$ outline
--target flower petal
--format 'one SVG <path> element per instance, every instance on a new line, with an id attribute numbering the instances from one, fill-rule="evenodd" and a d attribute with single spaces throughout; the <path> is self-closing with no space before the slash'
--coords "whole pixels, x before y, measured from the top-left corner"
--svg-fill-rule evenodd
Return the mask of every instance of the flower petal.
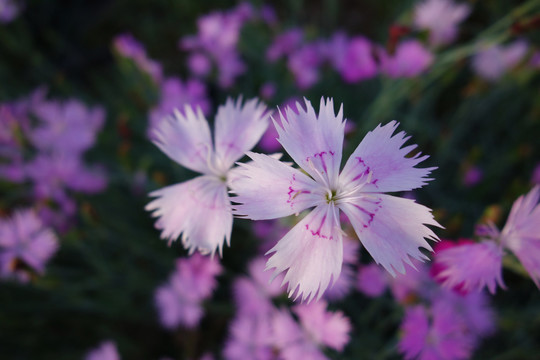
<path id="1" fill-rule="evenodd" d="M 420 156 L 420 153 L 408 158 L 405 156 L 417 147 L 414 145 L 402 146 L 409 138 L 402 132 L 392 136 L 399 123 L 393 121 L 383 126 L 379 126 L 367 134 L 348 160 L 340 176 L 341 183 L 352 187 L 364 184 L 362 192 L 383 192 L 406 191 L 424 186 L 429 179 L 425 177 L 436 168 L 413 168 L 429 156 Z"/>
<path id="2" fill-rule="evenodd" d="M 495 291 L 498 284 L 502 289 L 506 289 L 502 277 L 502 261 L 503 253 L 501 247 L 492 241 L 484 241 L 480 243 L 465 244 L 452 247 L 436 253 L 435 262 L 442 266 L 442 270 L 436 275 L 436 278 L 443 281 L 443 285 L 450 288 L 458 288 L 467 292 L 472 291 L 481 291 L 486 285 L 492 295 Z"/>
<path id="3" fill-rule="evenodd" d="M 314 298 L 320 298 L 328 286 L 338 278 L 342 267 L 343 255 L 342 234 L 339 221 L 339 211 L 332 204 L 317 207 L 303 219 L 276 244 L 268 253 L 274 253 L 267 262 L 267 269 L 275 268 L 274 277 L 285 270 L 286 272 L 283 283 L 288 283 L 289 297 L 296 293 L 296 298 L 301 297 L 302 301 L 309 301 Z"/>
<path id="4" fill-rule="evenodd" d="M 248 151 L 252 149 L 257 143 L 265 132 L 268 125 L 269 112 L 266 111 L 266 106 L 255 98 L 248 101 L 242 106 L 242 100 L 240 97 L 235 103 L 230 99 L 227 100 L 226 104 L 219 107 L 217 113 L 215 121 L 215 141 L 216 157 L 224 169 L 229 168 Z"/>
<path id="5" fill-rule="evenodd" d="M 300 171 L 270 156 L 256 153 L 248 152 L 253 161 L 245 164 L 235 170 L 235 177 L 229 184 L 233 192 L 238 195 L 231 200 L 239 204 L 234 206 L 234 215 L 242 215 L 254 220 L 271 219 L 296 214 L 310 207 L 315 206 L 317 202 L 324 198 L 324 191 L 321 195 L 320 187 L 316 182 Z"/>
<path id="6" fill-rule="evenodd" d="M 424 224 L 436 226 L 441 226 L 434 220 L 429 208 L 418 204 L 411 200 L 383 194 L 375 194 L 362 197 L 351 202 L 345 202 L 338 205 L 348 217 L 355 231 L 363 245 L 377 263 L 381 265 L 394 276 L 396 270 L 400 273 L 405 273 L 404 262 L 414 267 L 409 256 L 419 260 L 427 259 L 427 257 L 419 251 L 419 246 L 432 250 L 424 238 L 428 238 L 437 241 L 438 237 L 428 228 Z"/>
<path id="7" fill-rule="evenodd" d="M 153 142 L 170 158 L 185 167 L 194 171 L 207 174 L 210 173 L 208 164 L 212 153 L 212 144 L 210 130 L 207 121 L 199 107 L 195 113 L 190 105 L 186 105 L 183 114 L 176 109 L 173 115 L 163 118 L 151 131 L 153 138 Z"/>
<path id="8" fill-rule="evenodd" d="M 191 254 L 196 250 L 202 253 L 214 253 L 217 248 L 221 255 L 224 241 L 229 245 L 233 219 L 226 187 L 224 183 L 211 176 L 199 176 L 189 181 L 163 188 L 153 192 L 150 195 L 158 198 L 148 204 L 145 209 L 149 211 L 153 211 L 152 215 L 159 218 L 156 222 L 156 228 L 162 230 L 161 237 L 172 241 L 182 234 L 182 242 Z"/>
<path id="9" fill-rule="evenodd" d="M 316 180 L 322 179 L 331 188 L 336 187 L 341 162 L 345 123 L 343 119 L 343 111 L 341 107 L 337 115 L 334 114 L 333 100 L 329 98 L 325 101 L 323 97 L 320 104 L 319 115 L 317 116 L 310 102 L 305 98 L 306 111 L 303 110 L 300 104 L 295 105 L 299 112 L 297 113 L 290 108 L 285 109 L 285 116 L 280 111 L 281 123 L 274 121 L 279 137 L 279 141 L 296 163 Z"/>

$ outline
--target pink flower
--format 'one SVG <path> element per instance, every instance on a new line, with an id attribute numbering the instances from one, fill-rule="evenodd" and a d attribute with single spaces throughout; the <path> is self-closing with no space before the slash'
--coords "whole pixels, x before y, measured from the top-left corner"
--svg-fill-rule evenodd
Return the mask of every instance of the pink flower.
<path id="1" fill-rule="evenodd" d="M 245 359 L 262 360 L 271 360 L 275 359 L 274 352 L 271 341 L 272 339 L 272 330 L 270 317 L 264 316 L 250 316 L 240 315 L 233 320 L 230 327 L 229 336 L 224 349 L 224 357 L 229 360 Z"/>
<path id="2" fill-rule="evenodd" d="M 120 360 L 120 356 L 117 350 L 114 342 L 110 341 L 106 341 L 101 343 L 98 347 L 88 352 L 85 357 L 85 360 Z"/>
<path id="3" fill-rule="evenodd" d="M 98 131 L 103 127 L 105 119 L 105 113 L 103 108 L 99 107 L 87 108 L 84 104 L 77 100 L 73 99 L 62 103 L 54 101 L 44 101 L 34 107 L 33 111 L 39 120 L 38 124 L 29 132 L 29 137 L 33 145 L 42 151 L 60 152 L 69 154 L 80 153 L 92 147 L 95 143 Z"/>
<path id="4" fill-rule="evenodd" d="M 203 315 L 202 302 L 210 296 L 217 284 L 215 277 L 221 273 L 222 269 L 217 260 L 197 254 L 187 258 L 179 259 L 176 264 L 176 270 L 171 276 L 168 283 L 158 288 L 155 293 L 155 301 L 158 309 L 160 320 L 163 326 L 167 328 L 172 329 L 179 325 L 183 325 L 187 327 L 193 327 L 197 325 Z"/>
<path id="5" fill-rule="evenodd" d="M 474 56 L 472 65 L 475 72 L 481 77 L 488 81 L 495 81 L 502 77 L 507 71 L 517 65 L 524 57 L 528 50 L 528 44 L 524 41 L 519 40 L 505 46 L 499 45 L 493 45 L 481 50 Z"/>
<path id="6" fill-rule="evenodd" d="M 41 274 L 44 272 L 46 263 L 55 253 L 59 246 L 57 238 L 51 229 L 46 227 L 33 210 L 21 210 L 15 212 L 11 218 L 0 220 L 0 274 L 5 277 L 16 274 L 24 276 L 24 272 L 19 269 L 18 262 L 22 262 L 23 265 Z"/>
<path id="7" fill-rule="evenodd" d="M 275 37 L 272 44 L 268 48 L 266 52 L 266 57 L 268 61 L 272 62 L 276 61 L 282 57 L 287 56 L 295 51 L 299 47 L 303 40 L 304 35 L 302 29 L 293 28 Z"/>
<path id="8" fill-rule="evenodd" d="M 456 37 L 458 29 L 458 25 L 470 14 L 470 6 L 466 4 L 456 4 L 451 0 L 427 0 L 416 5 L 414 15 L 414 22 L 417 28 L 422 29 L 426 29 L 430 31 L 430 35 L 429 40 L 432 45 L 443 45 L 451 43 Z"/>
<path id="9" fill-rule="evenodd" d="M 324 345 L 341 352 L 349 341 L 349 333 L 351 330 L 351 324 L 348 318 L 345 317 L 343 313 L 339 311 L 333 312 L 328 312 L 326 302 L 322 301 L 308 303 L 295 306 L 293 310 L 297 315 L 304 330 L 315 343 L 319 345 Z"/>
<path id="10" fill-rule="evenodd" d="M 22 9 L 22 2 L 17 2 L 14 0 L 0 0 L 0 23 L 6 24 L 14 20 L 18 16 Z"/>
<path id="11" fill-rule="evenodd" d="M 380 58 L 380 68 L 382 73 L 392 78 L 411 77 L 415 77 L 426 71 L 433 62 L 433 56 L 419 41 L 413 40 L 408 40 L 399 44 L 396 49 L 394 54 L 389 54 L 383 50 L 379 52 Z"/>
<path id="12" fill-rule="evenodd" d="M 540 185 L 536 185 L 528 194 L 520 197 L 515 201 L 512 207 L 506 223 L 500 235 L 502 245 L 514 253 L 528 272 L 535 284 L 540 288 L 540 205 L 538 204 L 540 197 Z"/>
<path id="13" fill-rule="evenodd" d="M 375 298 L 382 295 L 387 288 L 388 284 L 387 276 L 380 267 L 375 264 L 370 264 L 365 266 L 360 267 L 357 277 L 357 288 L 363 293 L 367 296 Z"/>
<path id="14" fill-rule="evenodd" d="M 278 218 L 299 213 L 309 208 L 314 208 L 268 252 L 274 253 L 267 263 L 267 269 L 275 268 L 275 274 L 286 272 L 283 283 L 288 283 L 289 296 L 295 294 L 308 301 L 314 298 L 320 298 L 328 286 L 338 279 L 343 261 L 342 231 L 340 225 L 340 210 L 346 214 L 361 242 L 377 263 L 381 264 L 392 274 L 405 271 L 404 263 L 411 263 L 410 257 L 418 259 L 428 259 L 418 248 L 432 249 L 424 238 L 438 240 L 437 236 L 423 224 L 440 226 L 434 219 L 429 209 L 410 200 L 384 194 L 384 192 L 405 191 L 421 187 L 428 181 L 426 177 L 433 168 L 413 167 L 428 157 L 418 154 L 412 157 L 404 157 L 417 146 L 411 145 L 401 148 L 408 138 L 403 132 L 393 135 L 398 124 L 394 121 L 384 126 L 379 126 L 364 138 L 340 172 L 345 125 L 342 109 L 335 116 L 332 99 L 322 99 L 318 117 L 310 102 L 306 100 L 306 111 L 298 105 L 299 113 L 286 109 L 286 117 L 281 114 L 281 125 L 276 125 L 280 143 L 305 173 L 270 156 L 248 152 L 253 162 L 243 165 L 238 172 L 238 177 L 231 185 L 235 198 L 235 213 L 254 220 Z"/>
<path id="15" fill-rule="evenodd" d="M 352 266 L 358 262 L 358 251 L 361 245 L 356 241 L 348 237 L 344 237 L 343 246 L 344 250 L 343 257 L 343 263 L 341 272 L 339 276 L 332 286 L 328 288 L 324 295 L 325 299 L 332 301 L 343 299 L 348 295 L 354 286 L 355 278 L 355 272 Z"/>
<path id="16" fill-rule="evenodd" d="M 287 64 L 288 68 L 294 76 L 297 86 L 301 89 L 307 89 L 314 85 L 319 80 L 319 67 L 322 62 L 322 58 L 319 53 L 319 47 L 315 44 L 305 44 L 298 49 L 292 52 L 289 56 Z"/>
<path id="17" fill-rule="evenodd" d="M 352 38 L 348 44 L 347 50 L 344 56 L 342 68 L 341 67 L 340 72 L 345 81 L 352 83 L 374 77 L 378 71 L 376 62 L 372 54 L 372 45 L 370 41 L 363 37 L 358 37 Z"/>
<path id="18" fill-rule="evenodd" d="M 159 218 L 156 222 L 156 227 L 161 230 L 161 237 L 171 242 L 181 235 L 183 245 L 192 253 L 197 250 L 203 253 L 214 253 L 218 248 L 221 255 L 224 241 L 229 245 L 233 219 L 227 188 L 228 175 L 235 162 L 239 159 L 258 142 L 268 125 L 268 115 L 265 111 L 265 106 L 253 98 L 242 106 L 242 99 L 235 102 L 229 99 L 224 106 L 220 106 L 216 116 L 214 142 L 212 139 L 208 123 L 200 109 L 196 112 L 187 104 L 183 114 L 176 110 L 173 116 L 165 117 L 155 128 L 153 132 L 154 143 L 173 160 L 187 168 L 203 174 L 194 179 L 154 191 L 149 195 L 157 197 L 146 206 L 146 210 L 152 211 L 154 216 Z"/>
<path id="19" fill-rule="evenodd" d="M 427 309 L 420 305 L 413 307 L 407 309 L 401 327 L 402 337 L 398 345 L 399 349 L 404 355 L 406 359 L 418 359 L 422 360 L 441 359 L 452 360 L 465 359 L 469 358 L 472 352 L 474 343 L 472 338 L 464 331 L 465 325 L 462 319 L 454 314 L 451 307 L 443 303 L 439 303 L 434 305 L 431 311 L 431 316 Z"/>
<path id="20" fill-rule="evenodd" d="M 443 285 L 452 288 L 458 288 L 463 291 L 467 292 L 472 291 L 479 291 L 486 287 L 494 295 L 497 285 L 506 289 L 502 277 L 502 259 L 503 253 L 501 247 L 493 241 L 486 240 L 479 243 L 462 244 L 437 252 L 436 251 L 435 261 L 442 269 L 436 276 L 437 279 L 442 281 Z"/>

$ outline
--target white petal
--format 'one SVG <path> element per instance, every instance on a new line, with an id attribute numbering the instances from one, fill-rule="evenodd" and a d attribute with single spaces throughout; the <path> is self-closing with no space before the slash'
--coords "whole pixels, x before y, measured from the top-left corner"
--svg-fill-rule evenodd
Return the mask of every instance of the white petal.
<path id="1" fill-rule="evenodd" d="M 367 183 L 362 188 L 362 192 L 383 192 L 406 191 L 421 187 L 429 180 L 426 176 L 436 168 L 413 168 L 419 163 L 429 157 L 418 154 L 407 159 L 406 155 L 416 148 L 416 145 L 409 145 L 402 148 L 403 144 L 409 139 L 403 131 L 393 136 L 392 135 L 400 123 L 393 121 L 383 126 L 379 126 L 367 134 L 348 160 L 340 176 L 340 182 L 352 187 Z"/>
<path id="2" fill-rule="evenodd" d="M 310 102 L 305 100 L 306 108 L 305 112 L 301 105 L 297 104 L 298 114 L 290 108 L 285 109 L 285 115 L 280 112 L 281 118 L 281 124 L 274 121 L 279 136 L 278 140 L 293 159 L 300 166 L 316 180 L 322 178 L 331 189 L 337 185 L 337 178 L 341 164 L 345 122 L 343 118 L 342 106 L 336 116 L 334 112 L 333 100 L 321 98 L 319 115 L 317 116 Z"/>
<path id="3" fill-rule="evenodd" d="M 146 210 L 153 211 L 152 215 L 159 218 L 156 222 L 156 227 L 161 230 L 161 238 L 173 241 L 182 234 L 182 241 L 184 245 L 191 253 L 198 249 L 201 253 L 214 253 L 217 248 L 221 255 L 224 241 L 229 245 L 233 219 L 226 187 L 223 182 L 213 176 L 199 176 L 189 181 L 163 188 L 153 192 L 149 195 L 158 197 L 146 206 Z"/>
<path id="4" fill-rule="evenodd" d="M 184 114 L 175 109 L 174 115 L 163 118 L 151 131 L 154 139 L 154 143 L 168 156 L 173 160 L 185 167 L 197 172 L 208 174 L 210 172 L 208 164 L 212 155 L 212 144 L 210 130 L 207 122 L 200 108 L 195 113 L 189 105 L 185 105 Z"/>
<path id="5" fill-rule="evenodd" d="M 267 262 L 267 269 L 275 268 L 274 277 L 282 272 L 286 272 L 283 283 L 288 283 L 289 297 L 296 293 L 296 297 L 301 296 L 302 301 L 309 301 L 314 298 L 320 298 L 329 285 L 338 279 L 341 270 L 343 259 L 342 231 L 340 227 L 338 209 L 331 204 L 317 207 L 303 219 L 276 244 L 268 253 L 274 253 Z"/>
<path id="6" fill-rule="evenodd" d="M 215 121 L 215 141 L 216 157 L 223 168 L 229 168 L 248 151 L 252 149 L 257 143 L 265 132 L 268 125 L 269 112 L 266 112 L 266 106 L 258 101 L 256 98 L 248 101 L 242 106 L 242 99 L 240 98 L 235 103 L 230 99 L 227 100 L 226 104 L 219 107 L 217 113 Z"/>
<path id="7" fill-rule="evenodd" d="M 428 259 L 418 248 L 423 247 L 432 250 L 424 238 L 429 238 L 433 240 L 438 240 L 437 236 L 428 228 L 424 224 L 440 226 L 434 219 L 429 208 L 418 204 L 412 200 L 381 194 L 367 194 L 366 196 L 353 202 L 340 203 L 339 208 L 343 210 L 348 217 L 363 245 L 377 263 L 381 265 L 395 277 L 395 271 L 405 273 L 404 262 L 414 267 L 409 256 L 419 260 Z"/>
<path id="8" fill-rule="evenodd" d="M 248 152 L 253 161 L 242 165 L 235 172 L 234 180 L 229 183 L 232 190 L 237 196 L 231 200 L 239 204 L 234 206 L 234 213 L 254 220 L 271 219 L 283 217 L 299 213 L 307 208 L 315 206 L 317 202 L 324 201 L 324 192 L 316 182 L 300 171 L 270 156 Z"/>

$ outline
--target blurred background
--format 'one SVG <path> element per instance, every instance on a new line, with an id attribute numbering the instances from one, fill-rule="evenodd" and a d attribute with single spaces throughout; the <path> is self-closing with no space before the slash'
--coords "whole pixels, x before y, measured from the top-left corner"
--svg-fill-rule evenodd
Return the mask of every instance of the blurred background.
<path id="1" fill-rule="evenodd" d="M 200 107 L 212 124 L 217 109 L 228 97 L 259 98 L 272 110 L 308 98 L 317 107 L 320 97 L 332 97 L 348 121 L 344 157 L 349 155 L 369 130 L 396 119 L 422 153 L 431 155 L 422 165 L 438 167 L 429 186 L 405 195 L 433 209 L 437 221 L 445 227 L 436 231 L 441 239 L 473 238 L 476 225 L 490 221 L 502 228 L 513 201 L 540 182 L 540 1 L 301 1 L 253 2 L 168 0 L 64 1 L 0 0 L 0 212 L 3 229 L 0 241 L 0 346 L 2 359 L 82 359 L 107 340 L 113 345 L 94 359 L 228 359 L 285 358 L 275 346 L 266 356 L 238 355 L 228 348 L 235 337 L 231 327 L 238 312 L 237 279 L 252 275 L 249 265 L 260 253 L 261 236 L 279 240 L 280 226 L 290 227 L 293 220 L 270 224 L 271 229 L 259 230 L 248 220 L 235 220 L 231 243 L 210 273 L 210 291 L 200 301 L 202 315 L 195 320 L 164 323 L 156 293 L 181 266 L 177 259 L 189 259 L 180 242 L 161 241 L 150 214 L 144 210 L 151 191 L 192 178 L 195 174 L 171 161 L 151 141 L 151 128 L 174 109 L 189 104 Z M 465 355 L 448 358 L 501 359 L 536 359 L 540 353 L 540 293 L 521 266 L 511 259 L 505 263 L 504 279 L 508 289 L 489 296 L 494 330 L 469 347 Z M 356 280 L 343 295 L 329 301 L 329 309 L 349 318 L 347 344 L 319 346 L 325 359 L 400 359 L 405 355 L 398 344 L 406 329 L 400 327 L 406 305 L 415 300 L 397 301 L 390 290 L 368 297 Z M 40 234 L 48 239 L 16 246 L 8 228 L 20 226 L 14 233 Z M 271 128 L 255 150 L 269 153 L 282 151 Z M 361 264 L 372 264 L 370 256 L 360 251 L 350 262 L 355 280 Z M 284 294 L 273 297 L 274 306 L 289 309 L 293 304 Z M 300 311 L 292 319 L 302 322 Z"/>

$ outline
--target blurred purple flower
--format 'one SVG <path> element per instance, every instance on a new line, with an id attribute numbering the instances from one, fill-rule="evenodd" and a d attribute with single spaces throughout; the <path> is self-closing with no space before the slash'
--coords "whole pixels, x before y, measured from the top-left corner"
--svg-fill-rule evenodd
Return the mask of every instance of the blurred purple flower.
<path id="1" fill-rule="evenodd" d="M 161 65 L 156 61 L 149 58 L 143 45 L 130 34 L 128 33 L 116 35 L 113 41 L 113 45 L 115 49 L 121 56 L 132 59 L 139 68 L 150 76 L 155 83 L 159 84 L 163 77 L 163 71 Z"/>
<path id="2" fill-rule="evenodd" d="M 233 85 L 236 78 L 245 72 L 245 65 L 236 49 L 239 39 L 241 30 L 245 23 L 253 19 L 255 15 L 251 4 L 247 3 L 240 3 L 237 7 L 223 12 L 217 11 L 210 13 L 199 18 L 197 22 L 197 27 L 198 31 L 196 35 L 186 36 L 181 39 L 179 45 L 183 50 L 198 54 L 199 57 L 196 63 L 191 59 L 190 64 L 195 70 L 195 74 L 203 76 L 208 73 L 207 68 L 208 64 L 204 63 L 200 56 L 206 56 L 214 62 L 218 70 L 218 83 L 222 88 L 227 88 Z"/>
<path id="3" fill-rule="evenodd" d="M 14 20 L 18 16 L 22 9 L 22 2 L 13 0 L 0 0 L 0 23 L 6 24 Z"/>
<path id="4" fill-rule="evenodd" d="M 44 272 L 46 264 L 58 249 L 58 241 L 56 236 L 50 228 L 45 227 L 42 222 L 32 209 L 15 211 L 11 218 L 3 219 L 0 220 L 0 269 L 2 277 L 6 277 L 20 274 L 25 272 L 20 267 L 19 261 L 25 266 L 40 274 Z"/>
<path id="5" fill-rule="evenodd" d="M 266 57 L 268 61 L 273 62 L 278 60 L 283 57 L 288 56 L 299 48 L 303 40 L 304 34 L 302 30 L 298 28 L 294 28 L 286 31 L 276 36 L 273 41 L 271 45 L 267 48 L 266 53 Z"/>
<path id="6" fill-rule="evenodd" d="M 82 152 L 92 147 L 96 140 L 97 133 L 103 126 L 105 119 L 105 113 L 102 107 L 87 108 L 83 103 L 76 99 L 72 99 L 62 103 L 57 101 L 45 101 L 34 107 L 32 112 L 38 117 L 39 122 L 28 134 L 32 144 L 42 151 L 49 151 L 74 155 Z"/>
<path id="7" fill-rule="evenodd" d="M 349 48 L 349 42 L 350 42 L 345 33 L 338 31 L 333 34 L 328 40 L 319 42 L 319 51 L 321 56 L 324 60 L 329 62 L 332 67 L 338 72 L 341 73 L 344 69 L 346 63 L 345 58 Z"/>
<path id="8" fill-rule="evenodd" d="M 457 288 L 467 293 L 471 291 L 480 291 L 486 286 L 493 295 L 496 289 L 497 285 L 504 289 L 505 287 L 502 277 L 502 262 L 503 252 L 501 247 L 493 241 L 486 240 L 479 243 L 459 244 L 441 251 L 437 251 L 435 255 L 435 262 L 441 269 L 436 275 L 436 279 L 440 280 L 444 286 L 451 288 Z"/>
<path id="9" fill-rule="evenodd" d="M 367 296 L 373 298 L 381 296 L 384 293 L 388 286 L 388 279 L 387 275 L 384 271 L 379 265 L 375 264 L 367 264 L 369 265 L 364 265 L 359 268 L 357 276 L 357 283 L 356 283 L 358 290 Z"/>
<path id="10" fill-rule="evenodd" d="M 202 77 L 206 77 L 211 71 L 212 67 L 212 63 L 208 56 L 202 53 L 198 52 L 194 52 L 190 54 L 187 61 L 188 63 L 187 65 L 190 70 L 192 74 Z"/>
<path id="11" fill-rule="evenodd" d="M 88 352 L 85 357 L 85 360 L 120 360 L 120 356 L 117 350 L 116 346 L 114 342 L 109 340 L 110 341 L 105 341 L 101 343 L 98 347 Z"/>
<path id="12" fill-rule="evenodd" d="M 159 126 L 160 122 L 166 117 L 172 115 L 175 109 L 183 109 L 186 105 L 190 105 L 194 109 L 201 109 L 202 113 L 206 115 L 210 112 L 210 102 L 207 97 L 207 92 L 205 84 L 198 80 L 194 79 L 190 79 L 184 82 L 180 79 L 175 77 L 165 79 L 160 86 L 161 93 L 159 103 L 150 111 L 149 122 L 147 133 L 148 137 L 153 140 L 152 135 Z"/>
<path id="13" fill-rule="evenodd" d="M 524 57 L 528 50 L 528 44 L 522 40 L 518 40 L 506 45 L 493 45 L 479 50 L 472 60 L 472 65 L 474 70 L 479 76 L 488 81 L 495 81 L 499 79 L 509 70 L 517 65 Z"/>
<path id="14" fill-rule="evenodd" d="M 470 187 L 475 185 L 479 183 L 483 178 L 483 172 L 479 167 L 475 166 L 469 166 L 465 172 L 463 176 L 462 181 L 465 186 Z"/>
<path id="15" fill-rule="evenodd" d="M 350 339 L 349 334 L 352 328 L 350 321 L 341 311 L 331 312 L 327 311 L 327 303 L 324 301 L 318 301 L 294 306 L 293 311 L 298 317 L 302 326 L 303 330 L 307 333 L 309 338 L 319 346 L 323 345 L 329 347 L 338 351 L 342 351 Z"/>
<path id="16" fill-rule="evenodd" d="M 175 271 L 171 275 L 168 282 L 156 289 L 154 296 L 161 324 L 168 329 L 173 329 L 180 325 L 190 328 L 196 326 L 203 315 L 202 302 L 209 297 L 217 285 L 216 277 L 222 272 L 222 268 L 216 258 L 210 258 L 199 254 L 195 254 L 188 258 L 177 259 Z"/>
<path id="17" fill-rule="evenodd" d="M 420 305 L 407 308 L 401 327 L 402 336 L 398 345 L 398 347 L 405 357 L 405 359 L 417 359 L 421 360 L 440 359 L 452 360 L 467 359 L 471 356 L 474 344 L 473 340 L 466 331 L 463 331 L 466 325 L 461 317 L 456 317 L 450 306 L 444 303 L 438 303 L 433 305 L 431 311 Z"/>
<path id="18" fill-rule="evenodd" d="M 378 71 L 376 63 L 372 53 L 372 45 L 369 40 L 360 36 L 358 36 L 351 39 L 349 43 L 345 55 L 344 53 L 343 63 L 340 72 L 345 81 L 351 83 L 374 77 Z"/>
<path id="19" fill-rule="evenodd" d="M 272 98 L 275 95 L 276 91 L 276 87 L 275 83 L 271 82 L 267 82 L 262 85 L 260 90 L 260 94 L 263 99 L 268 100 Z"/>
<path id="20" fill-rule="evenodd" d="M 289 71 L 293 74 L 297 86 L 301 89 L 307 89 L 314 85 L 319 80 L 319 67 L 323 60 L 319 52 L 319 46 L 315 43 L 309 43 L 311 44 L 306 44 L 295 50 L 289 55 L 287 64 Z"/>
<path id="21" fill-rule="evenodd" d="M 451 43 L 457 37 L 458 26 L 469 14 L 471 10 L 469 5 L 465 4 L 457 4 L 450 0 L 426 0 L 416 5 L 414 13 L 414 22 L 416 27 L 420 29 L 425 29 L 429 30 L 430 34 L 429 40 L 431 45 L 443 45 Z"/>
<path id="22" fill-rule="evenodd" d="M 228 338 L 223 352 L 225 359 L 232 360 L 242 359 L 259 360 L 275 360 L 274 349 L 272 345 L 272 329 L 270 319 L 266 314 L 259 315 L 254 316 L 244 315 L 237 316 L 231 323 Z"/>
<path id="23" fill-rule="evenodd" d="M 415 77 L 426 71 L 433 62 L 433 56 L 418 40 L 408 40 L 399 44 L 396 49 L 394 54 L 390 54 L 383 50 L 379 51 L 380 61 L 380 68 L 382 73 L 392 78 L 411 77 Z"/>

